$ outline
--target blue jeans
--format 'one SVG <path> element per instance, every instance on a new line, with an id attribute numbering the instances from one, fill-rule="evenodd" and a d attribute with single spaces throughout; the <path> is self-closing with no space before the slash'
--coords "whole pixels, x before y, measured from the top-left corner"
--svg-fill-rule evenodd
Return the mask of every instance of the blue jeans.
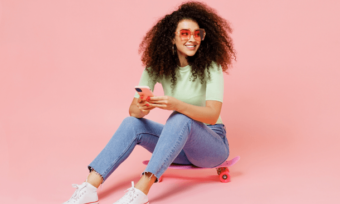
<path id="1" fill-rule="evenodd" d="M 103 177 L 103 183 L 111 174 L 130 154 L 136 145 L 140 145 L 153 154 L 144 172 L 149 172 L 156 176 L 156 183 L 160 176 L 164 173 L 171 163 L 193 165 L 200 167 L 207 167 L 212 168 L 221 164 L 226 161 L 229 155 L 229 144 L 226 135 L 226 131 L 223 124 L 207 125 L 201 122 L 196 121 L 178 112 L 173 112 L 167 120 L 165 125 L 143 118 L 127 117 L 123 121 L 104 149 L 100 153 L 91 163 L 88 167 L 90 171 L 93 169 Z"/>

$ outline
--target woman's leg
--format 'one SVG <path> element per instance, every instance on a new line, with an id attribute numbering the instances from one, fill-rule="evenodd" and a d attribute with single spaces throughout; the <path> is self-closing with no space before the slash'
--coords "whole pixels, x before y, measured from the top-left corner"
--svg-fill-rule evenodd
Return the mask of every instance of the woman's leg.
<path id="1" fill-rule="evenodd" d="M 137 143 L 153 153 L 151 160 L 140 180 L 134 188 L 130 188 L 131 192 L 138 193 L 139 188 L 139 198 L 147 201 L 146 195 L 152 185 L 156 180 L 156 175 L 160 176 L 172 162 L 184 164 L 194 164 L 199 166 L 201 164 L 193 162 L 195 160 L 201 161 L 202 157 L 200 153 L 206 154 L 202 152 L 197 153 L 197 148 L 191 147 L 199 147 L 208 143 L 214 144 L 218 142 L 220 144 L 221 138 L 215 137 L 211 141 L 198 138 L 209 138 L 214 132 L 202 123 L 193 120 L 179 113 L 175 112 L 169 118 L 165 126 L 161 124 L 143 118 L 139 119 L 133 117 L 129 117 L 123 120 L 123 122 L 105 147 L 89 166 L 91 172 L 88 178 L 88 182 L 75 186 L 77 189 L 70 199 L 70 200 L 64 203 L 75 202 L 78 204 L 89 203 L 97 203 L 98 199 L 96 187 L 106 180 L 106 179 L 130 154 Z M 218 150 L 214 145 L 210 145 L 211 148 L 206 148 L 209 150 L 213 149 Z M 201 165 L 211 165 L 209 162 Z M 194 144 L 185 144 L 189 141 Z M 122 199 L 129 195 L 131 194 L 126 194 Z M 186 157 L 190 155 L 191 160 Z M 213 155 L 210 150 L 209 155 Z M 195 145 L 196 141 L 199 145 Z"/>
<path id="2" fill-rule="evenodd" d="M 139 144 L 149 151 L 153 153 L 152 157 L 142 177 L 135 186 L 146 194 L 152 185 L 164 172 L 171 163 L 186 164 L 192 164 L 203 167 L 212 167 L 217 166 L 227 159 L 229 153 L 229 149 L 225 140 L 206 125 L 177 112 L 173 112 L 165 125 L 160 124 L 143 118 L 139 119 L 132 117 L 127 117 L 123 122 L 109 142 L 103 150 L 89 166 L 90 169 L 94 169 L 97 173 L 92 171 L 89 177 L 96 177 L 98 186 L 130 155 L 136 144 Z M 102 179 L 98 176 L 99 173 Z"/>
<path id="3" fill-rule="evenodd" d="M 187 160 L 192 164 L 201 167 L 216 167 L 225 161 L 229 155 L 229 146 L 225 136 L 225 130 L 219 126 L 222 134 L 217 134 L 214 130 L 203 123 L 194 120 L 178 112 L 174 112 L 167 121 L 162 131 L 149 163 L 144 172 L 148 172 L 158 178 L 161 176 L 171 163 L 181 163 L 181 160 Z M 224 132 L 224 138 L 223 135 L 223 130 Z"/>
<path id="4" fill-rule="evenodd" d="M 138 143 L 150 151 L 152 151 L 156 145 L 160 134 L 161 134 L 164 125 L 160 124 L 144 118 L 139 119 L 134 117 L 128 117 L 123 120 L 121 124 L 110 140 L 105 147 L 96 158 L 92 161 L 88 167 L 91 172 L 88 178 L 88 182 L 97 187 L 107 179 L 111 174 L 130 154 Z"/>

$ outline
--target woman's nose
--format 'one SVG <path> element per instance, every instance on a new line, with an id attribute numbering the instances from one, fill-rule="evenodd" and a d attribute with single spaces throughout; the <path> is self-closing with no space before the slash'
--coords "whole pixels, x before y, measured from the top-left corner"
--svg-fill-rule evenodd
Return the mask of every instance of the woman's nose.
<path id="1" fill-rule="evenodd" d="M 191 34 L 189 40 L 190 41 L 196 41 L 194 37 L 194 34 Z"/>

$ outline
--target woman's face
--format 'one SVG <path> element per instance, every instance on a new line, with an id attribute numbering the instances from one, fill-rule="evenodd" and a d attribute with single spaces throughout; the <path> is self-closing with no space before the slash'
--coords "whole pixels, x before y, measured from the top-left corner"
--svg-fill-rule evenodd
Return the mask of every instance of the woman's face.
<path id="1" fill-rule="evenodd" d="M 182 40 L 179 33 L 182 29 L 186 29 L 191 31 L 192 35 L 193 34 L 195 30 L 199 29 L 199 28 L 198 24 L 194 21 L 189 19 L 184 19 L 179 22 L 177 27 L 176 30 L 176 34 L 174 39 L 173 40 L 173 44 L 175 44 L 177 49 L 177 52 L 180 58 L 183 56 L 183 57 L 192 56 L 196 53 L 200 45 L 201 41 L 197 41 L 195 40 L 193 35 L 190 36 L 188 40 Z"/>

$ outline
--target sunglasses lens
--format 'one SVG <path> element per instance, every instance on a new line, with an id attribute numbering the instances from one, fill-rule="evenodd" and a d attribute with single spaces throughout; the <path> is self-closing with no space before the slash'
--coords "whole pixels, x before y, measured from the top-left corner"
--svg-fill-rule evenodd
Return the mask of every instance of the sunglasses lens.
<path id="1" fill-rule="evenodd" d="M 196 30 L 194 33 L 194 36 L 195 40 L 200 41 L 201 39 L 201 31 L 200 30 Z"/>
<path id="2" fill-rule="evenodd" d="M 180 36 L 182 40 L 188 40 L 190 36 L 190 34 L 191 34 L 189 30 L 181 30 L 180 32 Z"/>

